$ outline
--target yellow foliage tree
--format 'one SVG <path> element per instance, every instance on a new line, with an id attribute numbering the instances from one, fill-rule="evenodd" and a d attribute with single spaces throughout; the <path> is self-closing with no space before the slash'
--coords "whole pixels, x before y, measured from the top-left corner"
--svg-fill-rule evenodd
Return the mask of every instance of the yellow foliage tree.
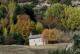
<path id="1" fill-rule="evenodd" d="M 62 32 L 60 30 L 56 29 L 46 29 L 42 32 L 42 36 L 43 38 L 48 40 L 49 41 L 58 41 L 62 36 Z"/>
<path id="2" fill-rule="evenodd" d="M 27 15 L 20 15 L 16 18 L 18 19 L 16 26 L 16 31 L 19 33 L 24 37 L 28 37 L 29 35 L 29 34 L 34 27 L 35 26 L 30 19 L 31 18 Z"/>

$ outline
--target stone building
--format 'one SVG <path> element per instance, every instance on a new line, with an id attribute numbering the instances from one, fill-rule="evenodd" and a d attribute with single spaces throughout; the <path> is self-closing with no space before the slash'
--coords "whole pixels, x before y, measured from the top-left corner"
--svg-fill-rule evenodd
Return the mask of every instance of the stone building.
<path id="1" fill-rule="evenodd" d="M 29 39 L 29 45 L 32 46 L 39 46 L 47 44 L 46 43 L 42 37 L 41 38 L 41 34 L 35 35 L 30 34 Z"/>

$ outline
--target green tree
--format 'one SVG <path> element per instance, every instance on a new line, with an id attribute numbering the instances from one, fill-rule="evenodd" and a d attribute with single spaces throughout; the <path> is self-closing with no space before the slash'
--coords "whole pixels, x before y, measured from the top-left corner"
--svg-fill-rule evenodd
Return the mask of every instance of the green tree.
<path id="1" fill-rule="evenodd" d="M 68 7 L 65 8 L 65 18 L 63 18 L 61 19 L 62 23 L 62 24 L 66 29 L 71 30 L 80 29 L 80 8 L 68 6 Z"/>
<path id="2" fill-rule="evenodd" d="M 43 31 L 43 27 L 42 23 L 38 22 L 37 21 L 36 30 L 39 34 L 40 33 Z"/>
<path id="3" fill-rule="evenodd" d="M 3 30 L 3 36 L 5 36 L 5 39 L 7 37 L 8 33 L 7 29 L 4 27 Z"/>
<path id="4" fill-rule="evenodd" d="M 73 49 L 76 50 L 79 48 L 80 48 L 80 43 L 78 42 L 80 42 L 79 38 L 80 40 L 80 35 L 79 34 L 75 34 L 73 37 L 74 44 Z"/>
<path id="5" fill-rule="evenodd" d="M 6 10 L 5 6 L 1 4 L 0 7 L 0 18 L 4 18 L 6 14 Z"/>
<path id="6" fill-rule="evenodd" d="M 64 17 L 64 10 L 66 6 L 67 5 L 63 5 L 59 3 L 57 3 L 49 7 L 45 13 L 45 17 L 44 20 L 46 21 L 43 21 L 45 25 L 46 23 L 48 26 L 48 28 L 52 28 L 55 27 L 60 24 L 60 19 Z"/>
<path id="7" fill-rule="evenodd" d="M 10 0 L 7 6 L 8 13 L 10 22 L 11 25 L 13 22 L 13 16 L 16 6 L 16 2 L 15 4 L 14 0 Z"/>
<path id="8" fill-rule="evenodd" d="M 51 4 L 58 3 L 61 1 L 59 0 L 48 0 Z"/>
<path id="9" fill-rule="evenodd" d="M 48 0 L 48 2 L 52 3 L 50 4 L 60 3 L 68 5 L 71 5 L 71 1 L 73 0 Z"/>
<path id="10" fill-rule="evenodd" d="M 71 1 L 73 0 L 64 0 L 60 2 L 62 2 L 62 3 L 67 5 L 71 5 Z"/>
<path id="11" fill-rule="evenodd" d="M 64 12 L 64 5 L 57 3 L 53 5 L 46 10 L 45 16 L 50 17 L 51 16 L 57 18 L 61 18 L 65 15 L 63 14 Z"/>
<path id="12" fill-rule="evenodd" d="M 25 42 L 28 37 L 31 31 L 34 27 L 34 25 L 30 19 L 31 18 L 27 15 L 19 15 L 17 18 L 18 20 L 16 24 L 16 32 L 17 32 L 22 35 L 22 36 L 25 40 Z"/>

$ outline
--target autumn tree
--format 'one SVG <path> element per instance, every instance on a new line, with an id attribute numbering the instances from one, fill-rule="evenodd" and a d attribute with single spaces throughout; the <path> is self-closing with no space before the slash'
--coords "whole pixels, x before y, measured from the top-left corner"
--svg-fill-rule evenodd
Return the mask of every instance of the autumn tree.
<path id="1" fill-rule="evenodd" d="M 63 35 L 61 30 L 59 30 L 55 28 L 53 29 L 46 29 L 42 32 L 42 36 L 45 40 L 50 41 L 59 41 Z"/>
<path id="2" fill-rule="evenodd" d="M 31 21 L 29 16 L 27 15 L 20 15 L 16 18 L 18 19 L 16 26 L 16 31 L 20 33 L 23 37 L 28 37 L 29 35 L 29 34 L 34 27 L 35 26 Z"/>

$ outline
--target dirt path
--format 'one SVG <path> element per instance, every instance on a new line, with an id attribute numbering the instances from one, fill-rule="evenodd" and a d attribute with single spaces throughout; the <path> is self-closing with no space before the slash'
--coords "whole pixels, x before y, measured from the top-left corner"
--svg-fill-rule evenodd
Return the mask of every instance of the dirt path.
<path id="1" fill-rule="evenodd" d="M 66 46 L 66 44 L 54 44 L 56 45 L 52 45 L 42 46 L 32 47 L 20 45 L 10 45 L 12 46 L 8 45 L 0 45 L 0 54 L 48 54 L 49 49 L 50 51 L 55 49 L 56 48 L 65 48 Z"/>

